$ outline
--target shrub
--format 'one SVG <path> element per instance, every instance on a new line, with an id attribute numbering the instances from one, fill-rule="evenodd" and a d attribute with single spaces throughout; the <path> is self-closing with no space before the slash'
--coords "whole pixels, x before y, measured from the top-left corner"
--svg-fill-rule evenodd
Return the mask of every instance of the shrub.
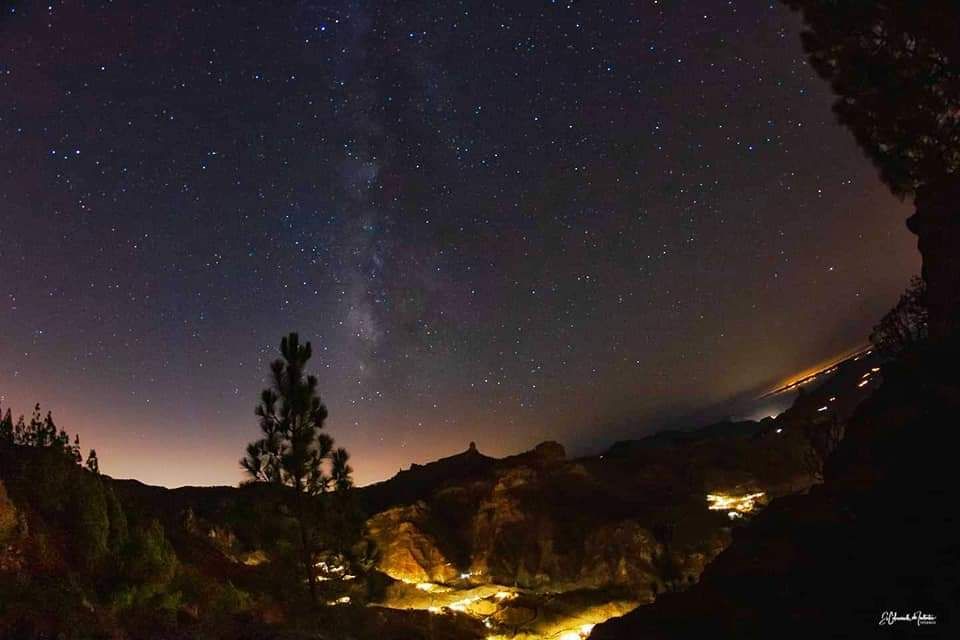
<path id="1" fill-rule="evenodd" d="M 915 276 L 906 290 L 901 296 L 898 302 L 881 320 L 874 328 L 870 336 L 870 341 L 883 357 L 893 359 L 926 339 L 928 332 L 928 314 L 924 301 L 926 289 L 924 279 Z"/>
<path id="2" fill-rule="evenodd" d="M 132 535 L 125 554 L 125 576 L 131 583 L 146 585 L 158 591 L 167 586 L 175 576 L 178 564 L 177 558 L 173 548 L 167 540 L 161 523 L 154 519 L 145 526 L 137 527 Z"/>

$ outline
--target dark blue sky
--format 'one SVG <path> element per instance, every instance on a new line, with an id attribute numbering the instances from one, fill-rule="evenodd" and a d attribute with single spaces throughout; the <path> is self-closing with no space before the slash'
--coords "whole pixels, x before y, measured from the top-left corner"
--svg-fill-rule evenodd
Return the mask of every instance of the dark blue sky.
<path id="1" fill-rule="evenodd" d="M 888 195 L 846 131 L 834 123 L 828 90 L 804 62 L 796 18 L 778 3 L 654 2 L 116 2 L 15 2 L 0 24 L 0 401 L 25 414 L 36 400 L 98 452 L 105 472 L 161 484 L 236 483 L 243 445 L 258 434 L 252 407 L 283 333 L 295 329 L 312 342 L 333 436 L 352 451 L 360 483 L 386 477 L 402 466 L 462 450 L 472 439 L 489 454 L 511 453 L 551 437 L 583 451 L 723 403 L 857 345 L 919 267 L 918 255 L 903 223 L 908 207 Z"/>

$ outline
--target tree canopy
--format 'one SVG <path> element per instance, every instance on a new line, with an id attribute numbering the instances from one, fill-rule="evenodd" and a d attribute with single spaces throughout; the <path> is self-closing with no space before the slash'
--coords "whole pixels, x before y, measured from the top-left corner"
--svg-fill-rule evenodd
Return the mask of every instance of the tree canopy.
<path id="1" fill-rule="evenodd" d="M 271 365 L 271 386 L 261 393 L 261 400 L 255 410 L 263 437 L 249 444 L 241 465 L 254 480 L 286 485 L 297 491 L 314 495 L 324 492 L 330 485 L 331 479 L 325 472 L 324 463 L 330 456 L 333 449 L 333 438 L 321 431 L 328 413 L 317 391 L 318 380 L 314 375 L 305 375 L 305 367 L 312 354 L 311 343 L 300 344 L 298 334 L 292 333 L 281 340 L 282 359 L 275 360 Z"/>
<path id="2" fill-rule="evenodd" d="M 960 171 L 960 2 L 949 0 L 783 0 L 788 6 L 801 12 L 807 27 L 801 37 L 813 68 L 829 82 L 838 98 L 833 108 L 841 123 L 848 127 L 892 191 L 899 196 L 913 195 L 925 186 L 944 180 Z"/>
<path id="3" fill-rule="evenodd" d="M 80 446 L 79 435 L 75 435 L 72 446 L 68 434 L 62 429 L 58 429 L 49 410 L 43 417 L 39 403 L 35 407 L 29 423 L 22 414 L 15 423 L 9 407 L 0 419 L 0 444 L 45 448 L 51 448 L 61 452 L 78 465 L 82 460 Z"/>

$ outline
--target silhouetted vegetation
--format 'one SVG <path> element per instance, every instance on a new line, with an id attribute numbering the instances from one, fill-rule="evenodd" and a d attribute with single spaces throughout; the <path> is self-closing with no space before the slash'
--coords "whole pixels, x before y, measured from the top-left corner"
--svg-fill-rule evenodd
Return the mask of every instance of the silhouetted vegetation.
<path id="1" fill-rule="evenodd" d="M 178 615 L 187 607 L 236 612 L 246 606 L 248 596 L 229 583 L 220 585 L 210 577 L 188 572 L 179 561 L 163 525 L 155 518 L 124 506 L 115 494 L 113 481 L 100 475 L 96 452 L 91 450 L 84 466 L 77 435 L 72 441 L 64 430 L 58 429 L 50 412 L 43 416 L 37 404 L 30 419 L 13 420 L 9 408 L 0 419 L 0 637 L 79 637 L 169 637 L 167 632 L 178 627 Z M 209 602 L 213 592 L 216 602 Z"/>
<path id="2" fill-rule="evenodd" d="M 91 449 L 88 455 L 85 465 L 88 470 L 96 474 L 99 474 L 99 463 L 95 449 Z"/>
<path id="3" fill-rule="evenodd" d="M 839 120 L 853 132 L 857 141 L 878 168 L 885 183 L 898 195 L 912 195 L 941 178 L 954 175 L 960 168 L 960 71 L 955 63 L 960 57 L 960 6 L 951 0 L 930 0 L 921 9 L 912 0 L 897 0 L 885 2 L 838 2 L 834 0 L 785 0 L 789 6 L 802 12 L 807 28 L 801 37 L 814 69 L 829 82 L 839 99 L 833 106 Z"/>
<path id="4" fill-rule="evenodd" d="M 882 178 L 895 195 L 915 197 L 916 213 L 907 224 L 918 237 L 923 260 L 923 277 L 928 286 L 925 296 L 930 315 L 930 334 L 937 339 L 950 338 L 960 321 L 960 231 L 957 203 L 960 195 L 960 64 L 960 5 L 952 0 L 870 2 L 840 2 L 833 0 L 783 0 L 787 5 L 802 12 L 807 28 L 801 37 L 814 69 L 829 82 L 838 99 L 834 111 L 878 169 Z"/>
<path id="5" fill-rule="evenodd" d="M 925 283 L 920 277 L 914 277 L 894 308 L 889 311 L 873 329 L 869 339 L 874 347 L 887 359 L 893 359 L 923 342 L 928 336 L 928 313 L 924 303 L 925 295 Z"/>
<path id="6" fill-rule="evenodd" d="M 301 344 L 297 333 L 292 333 L 281 340 L 281 358 L 271 363 L 271 386 L 263 391 L 256 411 L 263 437 L 249 444 L 241 464 L 253 481 L 284 486 L 290 490 L 290 507 L 298 523 L 300 539 L 302 569 L 309 586 L 312 603 L 317 605 L 317 587 L 314 567 L 316 560 L 316 544 L 321 535 L 318 524 L 318 509 L 315 501 L 309 501 L 334 488 L 344 493 L 351 487 L 349 454 L 342 448 L 334 450 L 332 437 L 321 431 L 328 413 L 317 391 L 318 379 L 305 373 L 306 366 L 312 355 L 311 343 Z M 333 466 L 328 473 L 327 461 Z"/>
<path id="7" fill-rule="evenodd" d="M 36 403 L 30 421 L 26 422 L 22 414 L 14 424 L 9 407 L 0 424 L 0 441 L 23 446 L 55 448 L 69 454 L 72 458 L 73 453 L 70 443 L 69 435 L 63 429 L 58 430 L 50 412 L 42 417 L 40 405 Z"/>

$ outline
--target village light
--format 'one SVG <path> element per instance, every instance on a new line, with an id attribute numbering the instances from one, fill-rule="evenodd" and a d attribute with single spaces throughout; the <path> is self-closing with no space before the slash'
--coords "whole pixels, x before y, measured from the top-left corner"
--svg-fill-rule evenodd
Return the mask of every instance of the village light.
<path id="1" fill-rule="evenodd" d="M 758 492 L 739 496 L 719 493 L 717 494 L 707 494 L 706 499 L 708 503 L 708 509 L 714 511 L 724 511 L 741 513 L 748 513 L 754 510 L 757 501 L 765 497 L 765 492 Z"/>

